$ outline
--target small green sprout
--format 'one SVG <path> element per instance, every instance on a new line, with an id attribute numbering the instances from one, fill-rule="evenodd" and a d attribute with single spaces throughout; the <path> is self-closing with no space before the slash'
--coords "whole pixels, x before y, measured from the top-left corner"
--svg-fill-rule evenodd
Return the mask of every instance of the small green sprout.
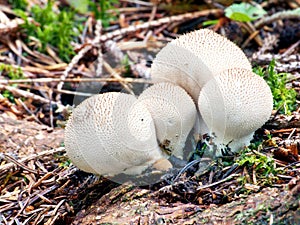
<path id="1" fill-rule="evenodd" d="M 218 18 L 217 20 L 208 20 L 203 22 L 202 25 L 205 26 L 215 25 L 219 22 Z"/>
<path id="2" fill-rule="evenodd" d="M 122 69 L 124 73 L 124 76 L 127 77 L 131 77 L 132 75 L 130 64 L 130 61 L 128 55 L 125 55 L 123 59 L 121 61 Z"/>
<path id="3" fill-rule="evenodd" d="M 243 22 L 249 22 L 260 18 L 266 14 L 267 12 L 262 8 L 258 6 L 254 6 L 248 3 L 243 2 L 238 4 L 233 4 L 225 9 L 225 16 L 231 19 L 232 20 Z"/>
<path id="4" fill-rule="evenodd" d="M 72 162 L 68 159 L 64 161 L 59 163 L 59 167 L 67 168 L 70 167 L 71 163 Z"/>
<path id="5" fill-rule="evenodd" d="M 288 80 L 287 76 L 289 75 L 286 73 L 277 73 L 275 69 L 275 60 L 272 60 L 269 65 L 266 69 L 261 67 L 255 67 L 253 70 L 255 73 L 264 78 L 270 87 L 273 95 L 274 103 L 274 108 L 285 114 L 290 115 L 292 111 L 296 110 L 296 106 L 297 106 L 296 100 L 297 92 L 293 89 L 289 89 L 285 86 Z"/>

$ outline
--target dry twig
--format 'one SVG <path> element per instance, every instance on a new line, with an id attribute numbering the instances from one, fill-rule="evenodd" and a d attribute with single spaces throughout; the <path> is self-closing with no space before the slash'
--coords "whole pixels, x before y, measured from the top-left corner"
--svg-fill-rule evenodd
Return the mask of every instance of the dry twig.
<path id="1" fill-rule="evenodd" d="M 65 148 L 64 147 L 60 147 L 60 148 L 44 151 L 36 154 L 30 155 L 26 157 L 19 160 L 20 163 L 22 163 L 38 158 L 49 155 L 51 155 L 59 153 L 63 153 L 65 152 Z M 15 165 L 14 161 L 0 166 L 0 174 L 5 173 Z"/>
<path id="2" fill-rule="evenodd" d="M 146 79 L 138 78 L 127 78 L 119 77 L 115 77 L 113 78 L 68 78 L 63 81 L 66 82 L 72 82 L 76 83 L 87 82 L 115 82 L 134 83 L 145 83 L 149 84 L 154 83 L 151 81 Z M 61 78 L 33 78 L 32 79 L 28 79 L 8 80 L 0 80 L 0 85 L 18 84 L 23 83 L 37 83 L 35 82 L 41 83 L 60 82 L 62 81 Z"/>
<path id="3" fill-rule="evenodd" d="M 285 10 L 287 11 L 283 11 L 275 13 L 270 16 L 266 17 L 264 17 L 256 22 L 254 25 L 255 28 L 258 29 L 259 29 L 265 25 L 273 22 L 277 20 L 288 19 L 300 19 L 300 10 Z"/>

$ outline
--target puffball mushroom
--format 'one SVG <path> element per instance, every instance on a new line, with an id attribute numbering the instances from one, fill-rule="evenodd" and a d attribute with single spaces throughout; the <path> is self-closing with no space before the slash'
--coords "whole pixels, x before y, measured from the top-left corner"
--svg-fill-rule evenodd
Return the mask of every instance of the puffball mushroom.
<path id="1" fill-rule="evenodd" d="M 166 158 L 157 143 L 154 123 L 151 115 L 144 105 L 137 101 L 135 97 L 131 95 L 123 93 L 110 92 L 93 96 L 85 100 L 75 108 L 67 124 L 65 132 L 65 145 L 67 154 L 74 165 L 87 172 L 104 175 L 111 176 L 122 173 L 132 175 L 139 174 L 154 163 Z"/>
<path id="2" fill-rule="evenodd" d="M 183 157 L 183 151 L 187 137 L 194 125 L 196 119 L 197 111 L 194 103 L 192 99 L 185 90 L 178 86 L 170 83 L 158 83 L 144 90 L 138 98 L 139 101 L 146 106 L 154 121 L 158 141 L 161 147 L 170 154 L 172 154 L 182 159 Z"/>
<path id="3" fill-rule="evenodd" d="M 154 82 L 171 82 L 177 84 L 186 90 L 192 97 L 197 104 L 200 91 L 206 82 L 224 70 L 237 67 L 252 70 L 251 65 L 249 61 L 241 49 L 231 41 L 211 30 L 207 29 L 201 29 L 180 36 L 169 43 L 156 55 L 151 68 L 151 76 Z"/>
<path id="4" fill-rule="evenodd" d="M 237 151 L 244 146 L 249 144 L 255 130 L 264 124 L 268 119 L 271 114 L 273 101 L 270 89 L 264 80 L 250 71 L 252 71 L 251 64 L 241 49 L 231 41 L 209 29 L 201 29 L 181 36 L 167 44 L 157 55 L 151 67 L 151 75 L 154 82 L 169 82 L 177 84 L 187 91 L 198 105 L 198 109 L 200 113 L 194 129 L 196 133 L 204 134 L 207 130 L 215 136 L 215 140 L 216 145 L 222 148 L 231 148 L 231 151 Z"/>
<path id="5" fill-rule="evenodd" d="M 265 123 L 269 118 L 271 114 L 273 106 L 273 99 L 271 91 L 266 82 L 260 77 L 249 70 L 238 68 L 225 70 L 206 83 L 202 89 L 199 96 L 198 105 L 201 115 L 212 135 L 215 136 L 214 143 L 219 147 L 224 148 L 229 147 L 232 152 L 236 152 L 245 146 L 249 145 L 255 131 Z M 220 155 L 219 151 L 216 155 Z"/>

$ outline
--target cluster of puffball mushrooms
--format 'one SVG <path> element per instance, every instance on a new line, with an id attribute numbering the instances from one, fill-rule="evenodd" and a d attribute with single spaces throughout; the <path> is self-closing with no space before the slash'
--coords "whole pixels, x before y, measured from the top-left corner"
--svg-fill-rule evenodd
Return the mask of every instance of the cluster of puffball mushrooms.
<path id="1" fill-rule="evenodd" d="M 65 145 L 68 157 L 79 168 L 84 171 L 107 176 L 112 176 L 123 173 L 130 175 L 140 174 L 150 167 L 165 171 L 173 166 L 167 159 L 172 155 L 182 159 L 184 146 L 187 138 L 192 129 L 194 133 L 203 134 L 207 133 L 213 137 L 213 144 L 219 149 L 215 155 L 221 155 L 221 150 L 226 147 L 235 153 L 249 144 L 255 131 L 263 125 L 269 118 L 272 112 L 273 100 L 270 89 L 264 80 L 252 72 L 251 64 L 240 48 L 224 37 L 208 29 L 203 29 L 185 34 L 167 44 L 157 55 L 151 67 L 151 74 L 154 84 L 142 92 L 137 98 L 131 94 L 111 92 L 95 95 L 85 100 L 75 108 L 67 124 L 65 132 Z"/>

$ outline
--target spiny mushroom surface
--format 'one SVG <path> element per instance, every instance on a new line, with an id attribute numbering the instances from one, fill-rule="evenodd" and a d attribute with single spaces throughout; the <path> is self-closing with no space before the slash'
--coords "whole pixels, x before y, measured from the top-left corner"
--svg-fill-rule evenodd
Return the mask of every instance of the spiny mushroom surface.
<path id="1" fill-rule="evenodd" d="M 273 106 L 273 99 L 271 91 L 266 82 L 259 76 L 248 70 L 239 68 L 225 70 L 205 84 L 201 91 L 199 98 L 198 105 L 202 117 L 212 135 L 215 136 L 214 143 L 221 148 L 229 147 L 232 152 L 235 152 L 250 144 L 252 138 L 255 130 L 262 126 L 269 118 L 271 114 Z"/>
<path id="2" fill-rule="evenodd" d="M 151 115 L 144 105 L 137 101 L 134 96 L 122 93 L 112 92 L 93 96 L 87 99 L 75 108 L 67 124 L 65 132 L 65 145 L 67 154 L 72 162 L 79 168 L 87 172 L 98 174 L 111 176 L 122 173 L 133 175 L 139 174 L 154 163 L 165 158 L 157 143 L 154 124 Z"/>
<path id="3" fill-rule="evenodd" d="M 139 101 L 147 107 L 154 121 L 158 141 L 161 147 L 169 153 L 175 155 L 176 157 L 183 158 L 183 150 L 187 137 L 194 125 L 197 113 L 195 105 L 192 99 L 185 90 L 178 86 L 170 83 L 158 83 L 144 90 L 138 98 Z"/>
<path id="4" fill-rule="evenodd" d="M 176 83 L 187 91 L 197 104 L 199 94 L 201 89 L 207 81 L 224 70 L 237 67 L 251 70 L 251 64 L 241 49 L 231 41 L 211 30 L 207 29 L 201 29 L 183 35 L 167 44 L 157 55 L 151 67 L 151 77 L 156 82 L 169 82 Z"/>

